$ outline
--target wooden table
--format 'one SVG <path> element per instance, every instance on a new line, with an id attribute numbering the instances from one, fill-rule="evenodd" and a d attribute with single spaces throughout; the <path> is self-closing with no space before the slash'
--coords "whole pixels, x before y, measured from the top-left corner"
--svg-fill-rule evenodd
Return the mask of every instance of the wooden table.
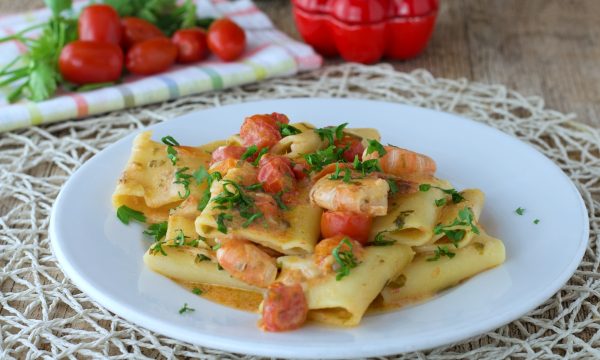
<path id="1" fill-rule="evenodd" d="M 428 49 L 417 59 L 393 63 L 394 67 L 404 72 L 423 67 L 439 77 L 455 78 L 464 77 L 474 81 L 503 84 L 527 95 L 538 95 L 544 98 L 548 107 L 564 112 L 575 112 L 580 121 L 600 128 L 600 0 L 441 0 L 441 9 L 436 29 Z M 295 38 L 299 38 L 292 19 L 290 2 L 286 0 L 255 0 L 258 6 L 270 16 L 278 27 Z M 42 0 L 0 0 L 0 13 L 12 12 L 42 6 Z M 328 60 L 329 64 L 340 60 Z"/>

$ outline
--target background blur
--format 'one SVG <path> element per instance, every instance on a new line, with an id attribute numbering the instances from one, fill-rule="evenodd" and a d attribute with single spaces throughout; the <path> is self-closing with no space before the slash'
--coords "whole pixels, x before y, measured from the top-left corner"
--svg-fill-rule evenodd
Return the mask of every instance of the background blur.
<path id="1" fill-rule="evenodd" d="M 599 127 L 600 120 L 600 0 L 440 0 L 441 9 L 435 31 L 427 49 L 418 59 L 393 63 L 396 68 L 404 72 L 423 67 L 439 77 L 457 78 L 465 77 L 471 80 L 487 83 L 499 83 L 515 89 L 524 94 L 542 96 L 549 107 L 565 112 L 577 113 L 578 120 Z M 295 38 L 299 38 L 293 19 L 289 0 L 254 0 L 257 5 L 268 14 L 277 26 Z M 42 7 L 43 0 L 0 0 L 0 15 Z M 341 61 L 332 59 L 329 63 Z"/>

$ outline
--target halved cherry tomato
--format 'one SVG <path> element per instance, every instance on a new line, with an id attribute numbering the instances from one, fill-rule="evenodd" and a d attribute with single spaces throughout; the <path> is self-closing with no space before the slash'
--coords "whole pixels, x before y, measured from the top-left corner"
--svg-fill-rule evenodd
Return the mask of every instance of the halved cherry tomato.
<path id="1" fill-rule="evenodd" d="M 142 75 L 148 75 L 163 72 L 173 65 L 177 57 L 177 47 L 167 38 L 153 38 L 136 44 L 127 52 L 126 61 L 126 68 L 132 73 Z"/>
<path id="2" fill-rule="evenodd" d="M 127 49 L 137 43 L 154 38 L 165 37 L 165 36 L 161 30 L 153 24 L 143 19 L 134 17 L 124 17 L 121 21 L 123 36 L 121 45 L 126 49 Z"/>
<path id="3" fill-rule="evenodd" d="M 240 129 L 240 135 L 245 146 L 255 145 L 260 149 L 264 147 L 270 147 L 277 143 L 282 138 L 278 127 L 275 120 L 271 115 L 262 114 L 258 114 L 246 118 Z"/>
<path id="4" fill-rule="evenodd" d="M 65 80 L 79 85 L 97 83 L 110 82 L 118 80 L 121 76 L 123 64 L 123 54 L 121 48 L 115 44 L 85 41 L 74 41 L 65 46 L 61 52 L 59 59 L 59 67 L 61 74 Z"/>
<path id="5" fill-rule="evenodd" d="M 288 158 L 281 156 L 275 156 L 266 154 L 262 157 L 259 163 L 258 181 L 263 182 L 263 189 L 269 193 L 277 193 L 281 191 L 289 191 L 294 190 L 295 180 L 290 161 Z"/>
<path id="6" fill-rule="evenodd" d="M 263 302 L 262 323 L 265 330 L 275 332 L 291 330 L 299 328 L 306 322 L 308 311 L 308 304 L 303 290 L 301 284 L 285 285 L 279 281 L 270 285 Z"/>
<path id="7" fill-rule="evenodd" d="M 289 124 L 289 119 L 286 115 L 281 113 L 273 112 L 270 116 L 272 117 L 276 124 L 279 123 L 285 124 Z"/>
<path id="8" fill-rule="evenodd" d="M 345 135 L 342 139 L 335 141 L 334 145 L 339 148 L 343 148 L 348 147 L 343 154 L 344 159 L 348 162 L 352 162 L 357 154 L 360 161 L 362 161 L 362 156 L 364 149 L 364 147 L 360 139 L 349 135 Z"/>
<path id="9" fill-rule="evenodd" d="M 292 169 L 297 180 L 301 180 L 305 178 L 306 178 L 309 169 L 308 165 L 304 159 L 301 159 L 296 161 L 293 165 Z"/>
<path id="10" fill-rule="evenodd" d="M 321 223 L 321 232 L 323 237 L 326 238 L 332 237 L 338 235 L 345 235 L 360 242 L 362 244 L 367 244 L 372 223 L 372 218 L 367 215 L 359 213 L 340 211 L 327 211 L 322 214 Z"/>
<path id="11" fill-rule="evenodd" d="M 220 58 L 225 61 L 231 61 L 240 57 L 244 51 L 246 46 L 246 38 L 244 30 L 241 27 L 231 20 L 226 18 L 222 18 L 213 22 L 209 28 L 207 40 L 209 49 Z"/>
<path id="12" fill-rule="evenodd" d="M 119 45 L 121 40 L 122 34 L 120 19 L 116 10 L 112 6 L 101 4 L 95 4 L 87 7 L 83 10 L 78 20 L 78 26 L 79 40 L 86 41 L 94 41 Z"/>
<path id="13" fill-rule="evenodd" d="M 214 150 L 212 153 L 211 163 L 215 163 L 227 159 L 232 159 L 239 160 L 246 150 L 246 148 L 242 146 L 230 145 L 226 146 L 221 146 Z"/>
<path id="14" fill-rule="evenodd" d="M 196 62 L 205 58 L 208 54 L 207 38 L 205 30 L 198 28 L 181 29 L 175 33 L 172 39 L 173 43 L 178 47 L 178 56 L 177 61 L 180 63 L 189 63 Z"/>

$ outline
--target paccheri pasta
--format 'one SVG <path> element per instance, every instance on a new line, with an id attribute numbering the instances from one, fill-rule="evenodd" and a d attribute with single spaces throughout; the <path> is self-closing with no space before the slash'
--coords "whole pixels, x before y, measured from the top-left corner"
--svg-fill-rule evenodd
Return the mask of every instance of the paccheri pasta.
<path id="1" fill-rule="evenodd" d="M 283 331 L 298 328 L 308 320 L 343 326 L 356 326 L 370 307 L 392 308 L 425 299 L 474 275 L 505 262 L 505 250 L 502 242 L 486 234 L 479 221 L 485 195 L 477 188 L 458 191 L 447 181 L 435 177 L 436 164 L 430 157 L 391 145 L 382 146 L 377 129 L 351 129 L 345 124 L 320 128 L 304 122 L 291 124 L 284 114 L 249 115 L 243 122 L 240 132 L 227 139 L 196 147 L 182 146 L 171 135 L 154 142 L 149 131 L 141 134 L 135 140 L 131 156 L 113 195 L 118 217 L 126 224 L 132 219 L 150 224 L 145 233 L 155 240 L 144 256 L 144 262 L 150 269 L 194 289 L 194 293 L 227 304 L 243 303 L 261 313 L 260 327 L 268 331 Z M 259 307 L 257 296 L 264 298 Z"/>

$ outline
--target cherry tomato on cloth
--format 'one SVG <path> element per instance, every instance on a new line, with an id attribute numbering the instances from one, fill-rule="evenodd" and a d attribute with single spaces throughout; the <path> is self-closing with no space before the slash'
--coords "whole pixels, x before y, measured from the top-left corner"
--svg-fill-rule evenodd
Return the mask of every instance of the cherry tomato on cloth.
<path id="1" fill-rule="evenodd" d="M 277 282 L 270 285 L 263 302 L 262 325 L 266 331 L 278 332 L 296 329 L 300 327 L 306 322 L 308 311 L 308 304 L 303 290 L 300 284 L 287 285 Z"/>
<path id="2" fill-rule="evenodd" d="M 122 34 L 122 30 L 119 16 L 116 10 L 112 7 L 108 5 L 99 4 L 95 4 L 87 7 L 83 10 L 78 20 L 78 26 L 79 40 L 86 41 L 94 41 L 119 45 L 121 41 Z"/>
<path id="3" fill-rule="evenodd" d="M 276 156 L 267 154 L 262 157 L 259 163 L 258 181 L 263 182 L 263 188 L 266 192 L 274 194 L 283 191 L 290 191 L 294 190 L 295 180 L 294 174 L 291 167 L 291 163 L 289 159 L 283 156 Z"/>
<path id="4" fill-rule="evenodd" d="M 127 52 L 126 61 L 126 68 L 132 73 L 140 75 L 148 75 L 163 72 L 173 65 L 177 57 L 177 47 L 167 38 L 153 38 L 136 44 Z"/>
<path id="5" fill-rule="evenodd" d="M 225 61 L 233 61 L 240 57 L 246 48 L 246 36 L 244 31 L 241 27 L 231 20 L 226 18 L 222 18 L 213 22 L 209 28 L 207 41 L 209 49 L 220 58 Z"/>
<path id="6" fill-rule="evenodd" d="M 117 81 L 121 76 L 123 65 L 123 54 L 121 48 L 115 44 L 85 41 L 74 41 L 64 47 L 59 57 L 59 69 L 64 79 L 68 81 L 79 85 Z"/>
<path id="7" fill-rule="evenodd" d="M 143 19 L 134 17 L 126 17 L 121 20 L 121 24 L 123 35 L 121 44 L 126 50 L 137 43 L 154 38 L 165 37 L 165 36 L 161 30 L 153 24 Z"/>
<path id="8" fill-rule="evenodd" d="M 358 241 L 363 245 L 367 243 L 372 223 L 372 218 L 367 215 L 358 213 L 341 211 L 327 211 L 322 214 L 321 223 L 321 232 L 323 237 L 327 238 L 342 234 Z"/>
<path id="9" fill-rule="evenodd" d="M 246 147 L 231 145 L 226 146 L 221 146 L 216 149 L 212 152 L 212 158 L 211 163 L 215 163 L 227 159 L 232 159 L 239 160 L 246 150 Z"/>
<path id="10" fill-rule="evenodd" d="M 189 63 L 196 62 L 205 58 L 208 54 L 207 36 L 204 30 L 199 28 L 192 28 L 188 29 L 183 29 L 176 32 L 171 40 L 178 48 L 178 54 L 177 61 L 180 63 Z"/>
<path id="11" fill-rule="evenodd" d="M 255 145 L 260 149 L 266 147 L 270 147 L 277 143 L 282 138 L 276 120 L 270 115 L 264 114 L 258 114 L 246 118 L 240 129 L 240 136 L 242 139 L 244 146 L 250 146 Z"/>
<path id="12" fill-rule="evenodd" d="M 336 147 L 343 148 L 348 147 L 343 154 L 344 159 L 348 162 L 352 162 L 357 154 L 360 161 L 362 161 L 362 156 L 364 149 L 364 147 L 360 139 L 349 135 L 345 135 L 342 139 L 338 140 L 334 143 Z"/>

